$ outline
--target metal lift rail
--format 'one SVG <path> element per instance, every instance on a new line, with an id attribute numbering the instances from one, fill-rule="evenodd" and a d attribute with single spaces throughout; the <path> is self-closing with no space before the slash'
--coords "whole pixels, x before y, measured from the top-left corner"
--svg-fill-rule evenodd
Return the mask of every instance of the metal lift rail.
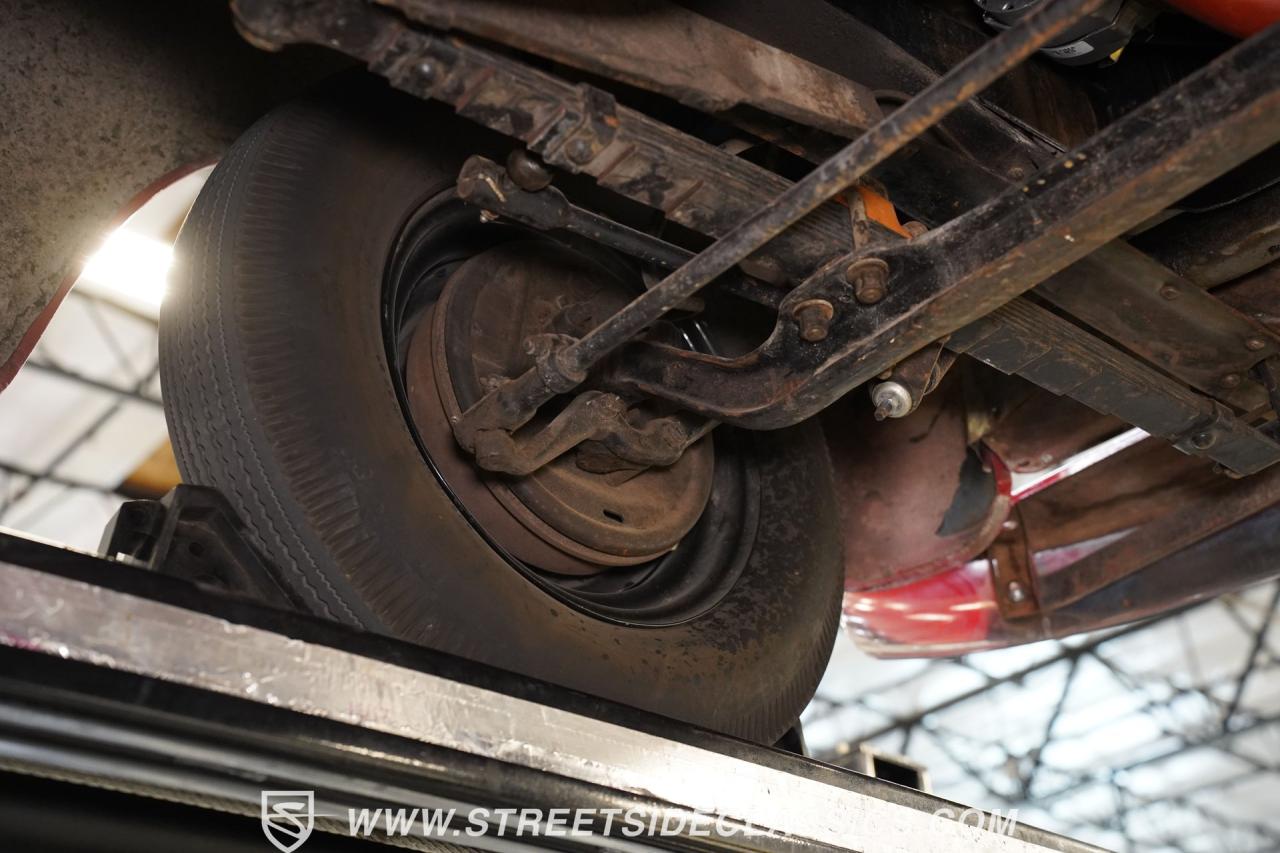
<path id="1" fill-rule="evenodd" d="M 107 559 L 0 532 L 0 819 L 16 849 L 265 850 L 266 792 L 305 793 L 313 803 L 304 830 L 272 843 L 281 850 L 349 850 L 380 842 L 431 850 L 553 848 L 564 850 L 912 851 L 1085 851 L 1097 848 L 965 808 L 917 791 L 773 749 L 757 746 L 419 647 L 275 608 L 158 571 L 182 542 L 184 558 L 202 555 L 208 539 L 174 537 L 174 524 L 146 567 L 135 558 Z M 349 809 L 456 810 L 429 838 L 382 826 L 369 837 L 352 837 Z M 593 816 L 570 833 L 555 833 L 553 809 L 589 809 Z"/>

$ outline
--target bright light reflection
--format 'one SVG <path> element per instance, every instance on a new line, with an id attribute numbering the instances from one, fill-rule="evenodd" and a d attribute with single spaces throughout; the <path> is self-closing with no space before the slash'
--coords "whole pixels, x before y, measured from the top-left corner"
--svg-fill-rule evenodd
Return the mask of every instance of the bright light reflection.
<path id="1" fill-rule="evenodd" d="M 173 261 L 173 247 L 168 243 L 136 233 L 122 227 L 111 233 L 99 250 L 88 259 L 81 275 L 82 280 L 155 308 L 159 307 L 166 291 L 168 273 Z"/>
<path id="2" fill-rule="evenodd" d="M 948 609 L 953 612 L 965 612 L 995 609 L 997 604 L 994 601 L 986 600 L 978 601 L 968 602 L 952 605 Z"/>

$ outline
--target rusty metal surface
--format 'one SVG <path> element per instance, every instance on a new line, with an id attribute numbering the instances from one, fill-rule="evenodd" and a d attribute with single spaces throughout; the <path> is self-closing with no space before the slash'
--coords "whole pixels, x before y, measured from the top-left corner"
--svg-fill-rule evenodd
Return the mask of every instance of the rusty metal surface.
<path id="1" fill-rule="evenodd" d="M 553 531 L 545 525 L 538 525 L 531 513 L 517 514 L 499 501 L 488 486 L 488 478 L 474 463 L 474 458 L 457 447 L 444 410 L 457 405 L 448 388 L 441 389 L 436 382 L 430 324 L 429 320 L 421 325 L 411 341 L 406 368 L 406 387 L 414 426 L 441 475 L 471 518 L 510 554 L 527 564 L 565 575 L 592 575 L 609 563 L 607 556 L 592 554 L 575 556 L 551 543 L 558 542 Z"/>
<path id="2" fill-rule="evenodd" d="M 947 384 L 906 418 L 879 423 L 874 420 L 864 398 L 851 394 L 823 413 L 821 421 L 827 441 L 839 502 L 846 571 L 846 591 L 861 591 L 906 583 L 929 575 L 980 553 L 997 533 L 1009 509 L 1008 490 L 997 488 L 993 472 L 983 470 L 969 449 L 957 382 Z"/>
<path id="3" fill-rule="evenodd" d="M 517 150 L 517 169 L 542 169 L 547 181 L 535 189 L 521 188 L 509 162 L 506 169 L 479 154 L 468 159 L 459 173 L 457 191 L 463 200 L 486 211 L 541 230 L 563 230 L 586 237 L 649 264 L 669 270 L 677 269 L 695 256 L 694 252 L 571 203 L 561 191 L 549 183 L 550 175 L 525 152 Z M 861 184 L 857 186 L 857 204 L 869 213 L 860 230 L 867 240 L 883 239 L 884 230 L 903 231 L 892 205 L 887 199 Z M 767 285 L 739 272 L 726 275 L 717 281 L 717 288 L 747 300 L 776 309 L 784 294 L 783 289 Z M 856 243 L 859 233 L 855 223 L 854 238 Z"/>
<path id="4" fill-rule="evenodd" d="M 975 2 L 940 2 L 936 0 L 899 0 L 889 3 L 860 0 L 833 0 L 834 4 L 885 35 L 936 70 L 942 71 L 959 61 L 991 37 L 993 29 L 982 21 Z M 1027 63 L 991 87 L 982 97 L 985 103 L 1015 118 L 1021 126 L 1028 127 L 1064 147 L 1079 145 L 1099 129 L 1099 119 L 1086 91 L 1070 73 L 1064 74 L 1054 62 L 1036 61 Z M 1097 14 L 1084 20 L 1073 32 L 1096 27 Z M 1074 40 L 1073 34 L 1065 34 L 1062 40 L 1068 43 Z M 1102 9 L 1115 5 L 1115 0 Z"/>
<path id="5" fill-rule="evenodd" d="M 1198 389 L 1247 410 L 1256 406 L 1262 399 L 1256 384 L 1246 380 L 1251 366 L 1280 350 L 1280 339 L 1273 332 L 1127 244 L 1117 240 L 1039 285 L 1034 292 L 1160 368 Z M 1115 281 L 1125 281 L 1123 288 L 1113 287 Z"/>
<path id="6" fill-rule="evenodd" d="M 911 399 L 910 407 L 913 412 L 927 396 L 937 388 L 956 361 L 957 353 L 945 348 L 943 340 L 929 345 L 904 359 L 892 368 L 887 380 L 898 384 L 907 390 Z M 886 415 L 878 409 L 876 413 L 877 419 L 884 420 Z"/>
<path id="7" fill-rule="evenodd" d="M 1257 365 L 1255 369 L 1255 375 L 1266 392 L 1268 404 L 1274 417 L 1280 418 L 1280 358 L 1273 357 Z M 1272 421 L 1262 428 L 1275 437 L 1280 429 L 1280 421 Z"/>
<path id="8" fill-rule="evenodd" d="M 424 320 L 410 347 L 409 407 L 420 430 L 434 433 L 499 378 L 523 370 L 533 358 L 526 341 L 552 333 L 574 332 L 627 301 L 628 288 L 605 269 L 555 244 L 523 242 L 501 244 L 466 261 L 449 279 L 429 321 Z M 481 476 L 483 492 L 473 489 L 461 493 L 465 505 L 487 506 L 485 521 L 502 518 L 491 497 L 528 532 L 572 559 L 596 565 L 633 565 L 659 556 L 674 546 L 697 521 L 709 496 L 713 455 L 710 439 L 683 450 L 699 437 L 695 429 L 681 433 L 679 452 L 663 466 L 583 464 L 582 451 L 596 451 L 590 460 L 599 463 L 599 449 L 621 450 L 604 435 L 584 437 L 599 440 L 600 446 L 583 445 L 577 452 L 557 452 L 528 476 Z M 516 433 L 516 441 L 536 443 L 538 434 L 556 435 L 555 419 L 548 414 L 528 426 L 535 438 Z M 501 542 L 519 556 L 532 552 L 528 538 L 508 526 Z M 562 558 L 541 568 L 562 571 L 575 564 Z M 662 418 L 650 418 L 661 444 Z M 451 470 L 445 474 L 468 482 L 468 474 Z M 619 408 L 618 417 L 639 416 Z"/>
<path id="9" fill-rule="evenodd" d="M 402 33 L 388 33 L 375 29 L 373 36 L 368 33 L 358 34 L 354 45 L 347 45 L 354 52 L 373 55 L 398 56 L 394 61 L 383 61 L 382 68 L 403 86 L 429 96 L 434 93 L 453 100 L 463 113 L 488 121 L 501 129 L 519 134 L 521 128 L 547 128 L 547 121 L 563 117 L 564 102 L 555 97 L 557 90 L 553 89 L 549 98 L 545 86 L 549 78 L 544 75 L 536 81 L 528 77 L 529 69 L 521 69 L 513 63 L 506 65 L 499 63 L 487 68 L 479 64 L 469 65 L 470 73 L 444 74 L 438 66 L 427 80 L 414 80 L 413 69 L 419 66 L 413 65 L 397 50 L 387 48 L 387 41 L 403 42 L 407 37 Z M 847 232 L 836 233 L 837 224 L 833 216 L 822 210 L 809 217 L 775 241 L 771 251 L 781 248 L 784 254 L 792 247 L 799 247 L 800 254 L 810 263 L 816 262 L 823 254 L 838 251 L 848 238 Z M 762 199 L 768 197 L 770 185 L 785 181 L 769 173 L 762 173 L 767 177 L 753 185 L 748 180 L 734 188 L 732 180 L 728 191 L 720 181 L 721 200 L 738 212 L 746 211 L 751 199 Z M 526 87 L 522 90 L 529 94 L 533 107 L 525 102 L 529 99 L 509 98 L 503 101 L 504 108 L 494 111 L 498 104 L 490 101 L 483 110 L 476 104 L 485 98 L 485 90 L 504 91 L 508 88 L 493 82 L 507 72 L 526 82 Z M 699 225 L 710 234 L 724 233 L 728 222 L 737 221 L 726 216 L 702 216 Z M 665 163 L 660 168 L 669 168 L 671 163 L 684 162 L 680 152 L 691 150 L 690 145 L 677 146 L 670 157 L 664 158 L 661 151 L 654 150 L 653 161 Z M 600 161 L 609 159 L 600 155 L 605 149 L 597 145 L 588 144 L 585 150 L 589 160 L 587 166 L 589 172 Z M 558 92 L 572 103 L 575 98 L 580 105 L 586 101 L 580 90 L 561 84 Z M 702 151 L 709 158 L 707 163 L 715 163 L 718 168 L 725 158 L 715 151 Z M 468 87 L 443 80 L 448 76 L 471 80 L 476 86 Z M 639 117 L 638 125 L 648 134 L 658 123 Z M 623 110 L 616 113 L 620 126 L 625 127 L 631 117 Z M 679 193 L 681 185 L 663 179 L 660 185 Z M 618 143 L 620 134 L 614 131 L 609 139 L 609 146 Z M 267 32 L 293 32 L 287 25 L 281 30 L 267 26 Z M 816 230 L 810 229 L 806 232 L 807 226 L 820 221 L 827 223 Z M 747 164 L 728 158 L 732 168 L 737 169 Z M 561 159 L 572 169 L 582 164 L 574 164 L 566 157 Z M 475 59 L 480 55 L 474 50 L 467 52 L 468 58 Z M 352 39 L 352 33 L 344 33 L 337 41 L 341 42 L 343 38 Z M 672 217 L 680 221 L 680 211 L 677 207 Z M 566 140 L 561 140 L 563 149 L 571 149 Z M 535 120 L 540 114 L 547 120 L 540 123 Z M 687 218 L 683 221 L 687 224 L 699 217 Z M 527 118 L 521 121 L 515 119 L 523 113 Z M 628 160 L 638 156 L 629 151 Z M 605 184 L 610 185 L 611 176 L 606 176 Z M 539 104 L 543 106 L 542 114 L 535 107 Z M 535 82 L 545 84 L 540 91 Z M 796 256 L 793 252 L 789 260 L 795 260 Z M 532 94 L 535 90 L 542 92 L 536 96 Z M 656 200 L 650 195 L 649 204 Z M 693 142 L 686 137 L 682 142 Z M 647 160 L 643 155 L 638 160 Z M 613 188 L 620 188 L 615 182 Z M 684 199 L 690 199 L 687 192 Z M 685 188 L 693 185 L 686 183 Z"/>
<path id="10" fill-rule="evenodd" d="M 962 46 L 960 52 L 926 61 L 899 41 L 904 31 L 919 32 L 927 15 L 907 4 L 871 2 L 835 3 L 825 0 L 697 0 L 695 8 L 702 14 L 767 43 L 797 55 L 871 88 L 889 109 L 917 93 L 978 46 L 977 40 Z M 999 80 L 982 98 L 969 101 L 941 123 L 940 130 L 956 149 L 977 156 L 960 158 L 971 167 L 986 168 L 1008 180 L 1021 180 L 1054 158 L 1063 147 L 1006 120 L 987 105 L 985 98 L 1001 89 Z M 895 174 L 910 181 L 881 179 L 895 190 L 895 203 L 900 195 L 898 188 L 908 181 L 927 193 L 934 182 L 962 176 L 937 176 L 931 171 L 914 171 L 901 155 L 885 165 L 903 165 Z M 1020 92 L 1035 91 L 1043 97 L 1044 88 L 1027 82 L 1021 74 L 1030 64 L 1023 66 L 1006 85 Z M 892 17 L 898 19 L 897 26 L 883 30 L 876 28 Z M 857 16 L 874 13 L 878 19 L 871 24 Z"/>
<path id="11" fill-rule="evenodd" d="M 894 268 L 889 297 L 870 311 L 855 306 L 836 275 L 816 276 L 790 293 L 783 304 L 821 296 L 838 307 L 830 336 L 820 343 L 802 343 L 787 326 L 779 325 L 770 341 L 749 357 L 730 361 L 683 355 L 647 344 L 626 351 L 627 375 L 636 387 L 723 420 L 761 428 L 799 420 L 924 345 L 974 320 L 1184 195 L 1186 191 L 1275 141 L 1280 134 L 1280 69 L 1267 61 L 1280 43 L 1279 29 L 1242 46 L 1133 113 L 1026 184 L 911 242 L 876 253 Z M 1217 412 L 1211 403 L 1105 345 L 1090 356 L 1121 371 L 1141 374 L 1150 394 L 1132 399 L 1127 411 L 1162 435 L 1174 434 Z M 1090 349 L 1095 342 L 1057 317 L 1055 339 Z M 1241 424 L 1227 424 L 1227 429 L 1260 453 L 1247 464 L 1256 466 L 1273 453 L 1270 443 L 1256 444 Z M 987 333 L 1004 320 L 998 315 L 983 326 Z M 1169 391 L 1170 400 L 1146 399 Z M 1060 386 L 1063 391 L 1076 388 L 1078 382 Z"/>
<path id="12" fill-rule="evenodd" d="M 468 158 L 459 174 L 457 191 L 461 199 L 486 211 L 541 230 L 563 230 L 586 237 L 646 263 L 665 269 L 676 269 L 694 256 L 693 252 L 573 204 L 555 187 L 547 185 L 533 191 L 517 186 L 514 173 L 479 155 Z M 719 289 L 752 302 L 776 309 L 784 291 L 740 274 L 730 274 L 716 284 Z M 526 163 L 531 159 L 525 155 L 520 159 Z"/>
<path id="13" fill-rule="evenodd" d="M 1097 338 L 1077 335 L 1068 321 L 1028 301 L 1015 300 L 955 334 L 948 345 L 1006 373 L 1015 373 L 1054 393 L 1068 395 L 1103 414 L 1113 415 L 1167 440 L 1184 452 L 1204 455 L 1241 474 L 1254 473 L 1280 460 L 1280 445 L 1232 414 L 1225 406 L 1188 389 Z"/>
<path id="14" fill-rule="evenodd" d="M 699 291 L 706 284 L 743 261 L 868 173 L 874 167 L 930 128 L 957 107 L 1100 4 L 1100 0 L 1061 0 L 1047 5 L 996 38 L 777 197 L 771 204 L 759 208 L 693 259 L 562 351 L 552 365 L 554 370 L 531 370 L 489 393 L 455 425 L 455 432 L 464 447 L 470 444 L 472 433 L 479 428 L 520 426 L 542 403 L 580 382 L 583 372 Z M 783 315 L 805 299 L 820 298 L 836 303 L 827 292 L 810 292 L 781 307 Z M 912 341 L 913 347 L 895 355 L 902 357 L 940 334 L 929 339 Z M 806 412 L 806 417 L 832 400 L 828 397 Z M 895 358 L 872 371 L 872 375 L 892 364 Z M 791 296 L 807 289 L 801 285 Z"/>
<path id="15" fill-rule="evenodd" d="M 612 104 L 609 115 L 598 114 L 607 104 L 591 86 L 577 86 L 511 58 L 453 39 L 406 28 L 399 18 L 357 0 L 234 0 L 233 5 L 243 29 L 258 43 L 270 46 L 292 43 L 324 44 L 358 58 L 405 92 L 450 104 L 460 115 L 516 139 L 554 166 L 589 176 L 608 189 L 660 211 L 672 221 L 706 234 L 722 235 L 792 184 L 785 178 L 629 108 Z M 814 212 L 751 259 L 753 275 L 779 282 L 808 274 L 834 252 L 851 248 L 845 209 L 831 203 Z"/>
<path id="16" fill-rule="evenodd" d="M 615 164 L 605 154 L 626 135 L 617 129 L 627 124 L 628 115 L 607 100 L 592 96 L 591 90 L 561 85 L 549 98 L 546 91 L 547 75 L 530 77 L 531 70 L 514 63 L 503 65 L 501 61 L 455 43 L 443 46 L 438 40 L 407 39 L 403 31 L 362 22 L 361 26 L 335 30 L 323 28 L 308 30 L 317 20 L 305 21 L 301 29 L 292 9 L 253 3 L 242 0 L 240 6 L 275 9 L 273 13 L 258 17 L 261 37 L 323 41 L 374 60 L 373 67 L 388 74 L 402 86 L 425 96 L 438 95 L 451 102 L 465 114 L 470 114 L 501 130 L 518 135 L 536 129 L 542 142 L 552 141 L 557 154 L 548 154 L 548 158 L 572 168 L 581 167 L 589 173 L 606 161 L 612 173 Z M 725 410 L 726 391 L 734 390 L 754 395 L 733 414 L 744 424 L 752 418 L 744 410 L 751 410 L 750 399 L 761 400 L 766 394 L 776 404 L 788 409 L 780 417 L 775 413 L 779 423 L 797 420 L 817 408 L 841 386 L 850 387 L 867 377 L 833 369 L 821 345 L 810 344 L 811 349 L 802 352 L 792 361 L 799 365 L 800 372 L 820 377 L 819 388 L 797 389 L 805 381 L 781 373 L 782 368 L 767 363 L 776 354 L 764 349 L 754 357 L 739 361 L 728 370 L 724 364 L 713 364 L 705 359 L 686 359 L 676 369 L 669 363 L 678 359 L 667 351 L 657 358 L 649 351 L 649 364 L 640 366 L 649 374 L 638 380 L 632 373 L 632 385 L 670 398 L 684 406 L 693 401 L 687 389 L 695 385 L 720 395 L 720 399 L 704 400 L 694 409 L 705 412 Z M 1139 112 L 1179 131 L 1170 135 L 1177 143 L 1166 151 L 1168 160 L 1183 158 L 1196 161 L 1197 169 L 1173 170 L 1177 180 L 1160 182 L 1172 193 L 1183 192 L 1204 179 L 1204 175 L 1221 171 L 1220 159 L 1230 159 L 1235 153 L 1222 153 L 1228 149 L 1256 151 L 1254 139 L 1242 132 L 1248 125 L 1240 120 L 1247 109 L 1241 109 L 1234 117 L 1218 112 L 1224 122 L 1222 126 L 1206 128 L 1207 132 L 1198 134 L 1201 140 L 1231 138 L 1232 145 L 1210 143 L 1199 150 L 1208 156 L 1196 156 L 1194 145 L 1186 144 L 1187 121 L 1178 122 L 1177 98 L 1190 94 L 1188 82 L 1183 82 L 1172 96 L 1166 96 Z M 847 240 L 847 232 L 836 238 L 832 218 L 821 211 L 807 218 L 776 241 L 774 247 L 800 248 L 800 253 L 812 262 L 838 249 L 839 241 Z M 921 319 L 920 312 L 913 312 L 915 322 L 906 329 L 886 329 L 893 344 L 889 349 L 878 353 L 881 363 L 891 363 L 928 340 L 946 332 L 945 327 L 933 327 Z M 1115 203 L 1121 194 L 1129 201 L 1140 199 L 1152 213 L 1161 203 L 1152 199 L 1150 190 L 1155 181 L 1149 181 L 1138 187 L 1129 187 L 1108 200 Z M 1044 233 L 1042 243 L 1048 255 L 1056 255 L 1060 264 L 1062 256 L 1080 256 L 1085 247 L 1054 245 L 1054 240 L 1063 240 L 1059 235 Z M 561 374 L 561 385 L 572 387 L 577 366 L 572 358 L 551 365 L 552 372 Z M 824 248 L 807 238 L 819 236 L 815 229 L 805 234 L 805 225 L 819 220 L 829 221 L 826 236 L 831 240 Z M 519 394 L 514 394 L 503 417 L 518 423 L 529 402 L 518 402 Z M 725 227 L 725 216 L 705 217 L 701 225 L 709 234 Z M 842 354 L 849 360 L 862 360 L 868 373 L 876 372 L 866 357 L 869 349 Z M 663 161 L 682 161 L 681 154 L 690 151 L 687 138 L 667 157 L 657 157 Z M 1044 258 L 1036 258 L 1036 252 L 1020 252 L 1018 260 L 1024 264 L 1043 265 Z M 751 193 L 746 186 L 739 186 L 725 195 L 743 203 Z M 1054 188 L 1027 187 L 1027 192 L 1038 202 L 1043 203 L 1043 194 L 1053 194 Z M 1110 227 L 1114 224 L 1108 216 L 1095 215 L 1086 223 L 1092 228 L 1100 222 Z M 1076 174 L 1098 170 L 1096 160 L 1086 165 L 1081 159 Z M 640 118 L 641 136 L 654 130 L 655 123 Z M 1255 102 L 1274 94 L 1268 84 L 1262 84 Z M 1101 183 L 1116 181 L 1118 176 L 1103 169 Z M 1265 118 L 1276 113 L 1254 103 L 1253 107 Z M 1255 123 L 1254 130 L 1265 134 L 1269 132 L 1264 120 Z M 699 183 L 681 197 L 686 200 L 704 187 Z M 498 100 L 486 100 L 485 92 L 492 89 L 501 94 Z M 793 396 L 802 390 L 810 393 L 798 401 L 778 398 Z M 1132 211 L 1134 204 L 1121 205 L 1120 218 Z M 1203 415 L 1201 402 L 1183 399 L 1182 403 L 1193 403 L 1200 408 L 1195 420 Z M 756 186 L 754 198 L 767 197 L 767 192 Z M 1201 90 L 1208 88 L 1204 83 L 1206 75 L 1195 77 Z M 660 183 L 666 188 L 674 187 L 678 194 L 682 188 L 665 180 Z M 505 74 L 503 85 L 493 86 L 491 81 Z M 930 319 L 937 320 L 945 311 L 932 310 Z M 1098 149 L 1086 147 L 1084 153 L 1092 156 L 1099 153 Z M 626 160 L 632 160 L 633 146 L 626 149 Z M 466 62 L 461 60 L 457 49 L 466 50 Z M 1137 124 L 1131 117 L 1117 126 Z M 946 300 L 938 300 L 932 308 L 944 307 Z M 839 329 L 842 319 L 837 315 L 833 328 Z M 540 397 L 544 393 L 535 389 L 525 389 Z M 757 422 L 748 425 L 764 425 L 764 419 L 754 418 Z M 829 343 L 840 335 L 831 335 L 824 343 Z M 1128 156 L 1117 154 L 1113 159 L 1124 160 Z M 684 389 L 663 386 L 684 384 Z M 575 164 L 572 153 L 583 161 Z M 1077 240 L 1081 231 L 1070 235 Z M 567 112 L 573 121 L 564 121 Z M 450 60 L 442 66 L 438 59 Z M 514 89 L 509 84 L 513 79 L 517 84 Z M 1238 85 L 1233 95 L 1239 99 Z M 775 252 L 773 260 L 784 255 Z M 1000 301 L 998 297 L 992 300 L 992 306 Z M 678 208 L 672 218 L 679 219 Z M 1112 144 L 1113 152 L 1120 147 Z M 1224 104 L 1232 98 L 1222 98 Z M 1200 169 L 1204 174 L 1194 175 Z"/>
<path id="17" fill-rule="evenodd" d="M 1230 488 L 1234 481 L 1214 471 L 1209 461 L 1184 455 L 1162 441 L 1152 439 L 1123 450 L 1114 456 L 1057 483 L 1021 503 L 1024 522 L 1034 551 L 1044 551 L 1090 541 L 1146 524 L 1177 509 Z"/>
<path id="18" fill-rule="evenodd" d="M 661 0 L 572 0 L 533 4 L 520 0 L 376 0 L 383 5 L 400 10 L 410 18 L 439 29 L 456 30 L 495 41 L 584 70 L 666 95 L 692 107 L 715 114 L 746 104 L 774 115 L 848 137 L 855 136 L 879 119 L 880 110 L 870 89 L 677 5 Z"/>
<path id="19" fill-rule="evenodd" d="M 1243 276 L 1280 258 L 1280 183 L 1264 189 L 1245 199 L 1203 212 L 1185 212 L 1138 235 L 1133 239 L 1133 243 L 1199 287 L 1210 288 Z"/>
<path id="20" fill-rule="evenodd" d="M 1248 377 L 1247 368 L 1256 361 L 1251 354 L 1280 344 L 1274 333 L 1262 335 L 1246 311 L 1244 316 L 1223 302 L 1192 291 L 1198 289 L 1174 270 L 1122 240 L 1115 240 L 1043 282 L 1034 291 L 1178 378 L 1245 410 L 1257 406 L 1261 391 Z M 1218 273 L 1255 266 L 1270 222 L 1277 221 L 1280 198 L 1273 189 L 1228 208 L 1205 214 L 1183 214 L 1132 239 L 1135 244 L 1173 265 L 1184 259 L 1193 273 L 1197 264 L 1219 265 Z M 910 203 L 925 199 L 923 217 L 950 216 L 954 204 L 968 209 L 991 198 L 1004 183 L 998 176 L 958 164 L 947 165 L 946 153 L 933 149 L 913 155 L 930 174 L 940 176 L 929 196 L 916 192 L 895 198 Z M 958 182 L 953 176 L 964 169 L 972 179 Z M 911 182 L 901 178 L 893 186 L 911 188 Z"/>
<path id="21" fill-rule="evenodd" d="M 1271 330 L 1275 334 L 1280 334 L 1280 257 L 1275 261 L 1249 275 L 1214 290 L 1214 296 Z"/>
<path id="22" fill-rule="evenodd" d="M 1170 556 L 1280 502 L 1280 468 L 1273 468 L 1254 477 L 1234 483 L 1230 489 L 1217 494 L 1200 496 L 1145 524 L 1123 538 L 1076 562 L 1066 569 L 1043 576 L 1039 581 L 1041 606 L 1048 611 L 1067 606 L 1140 571 L 1153 563 Z"/>
<path id="23" fill-rule="evenodd" d="M 1241 341 L 1251 343 L 1257 328 L 1220 302 L 1192 292 L 1189 282 L 1155 259 L 1117 239 L 1038 286 L 1036 291 L 1149 361 L 1198 388 L 1243 409 L 1255 408 L 1262 396 L 1259 388 L 1248 378 L 1247 369 L 1255 361 L 1248 353 L 1278 345 L 1275 335 L 1261 335 L 1264 345 L 1240 349 Z M 1280 259 L 1276 223 L 1280 221 L 1280 187 L 1272 187 L 1238 203 L 1204 213 L 1184 213 L 1133 238 L 1133 242 L 1204 286 L 1254 268 L 1269 255 Z M 960 160 L 956 154 L 920 143 L 909 157 L 898 156 L 891 180 L 897 203 L 919 208 L 915 214 L 934 223 L 988 200 L 1006 183 L 999 175 Z M 1185 297 L 1177 301 L 1169 300 L 1164 290 L 1155 298 L 1163 283 Z M 873 19 L 892 23 L 901 12 L 884 10 Z M 912 169 L 933 178 L 926 187 L 912 180 Z M 907 26 L 892 30 L 896 37 L 910 38 Z M 1044 102 L 1057 105 L 1057 99 L 1047 98 Z"/>
<path id="24" fill-rule="evenodd" d="M 481 431 L 476 437 L 476 463 L 486 470 L 519 477 L 531 474 L 576 448 L 581 448 L 576 462 L 579 468 L 593 473 L 638 472 L 651 467 L 666 467 L 677 463 L 688 447 L 715 427 L 714 422 L 683 414 L 638 419 L 623 399 L 612 393 L 590 390 L 577 395 L 546 425 L 536 430 L 526 430 L 513 435 L 502 430 Z M 582 455 L 589 447 L 593 448 L 590 458 Z"/>
<path id="25" fill-rule="evenodd" d="M 1001 526 L 999 533 L 989 547 L 987 557 L 997 604 L 1003 616 L 1008 620 L 1036 616 L 1042 608 L 1035 569 L 1035 562 L 1020 509 L 1016 506 Z"/>
<path id="26" fill-rule="evenodd" d="M 1103 416 L 1072 398 L 1053 394 L 1032 384 L 1012 379 L 1009 384 L 1018 383 L 1014 388 L 1004 389 L 996 403 L 998 407 L 990 421 L 979 433 L 982 441 L 1015 473 L 1030 473 L 1042 471 L 1055 466 L 1080 452 L 1125 429 L 1125 423 L 1117 418 Z"/>

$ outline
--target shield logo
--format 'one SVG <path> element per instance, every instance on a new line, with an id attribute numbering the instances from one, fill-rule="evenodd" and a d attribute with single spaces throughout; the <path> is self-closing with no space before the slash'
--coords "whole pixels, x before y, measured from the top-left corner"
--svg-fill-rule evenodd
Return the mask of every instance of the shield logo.
<path id="1" fill-rule="evenodd" d="M 314 791 L 274 791 L 262 790 L 261 795 L 261 825 L 268 840 L 283 853 L 291 853 L 302 845 L 311 834 L 314 824 Z"/>

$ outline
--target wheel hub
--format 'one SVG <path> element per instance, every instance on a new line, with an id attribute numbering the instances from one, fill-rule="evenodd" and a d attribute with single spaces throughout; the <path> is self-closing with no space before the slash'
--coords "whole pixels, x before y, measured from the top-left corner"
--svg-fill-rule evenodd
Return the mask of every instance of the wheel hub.
<path id="1" fill-rule="evenodd" d="M 494 386 L 534 365 L 525 342 L 542 333 L 581 335 L 627 302 L 632 294 L 626 283 L 611 271 L 563 246 L 543 241 L 523 241 L 499 245 L 467 260 L 450 275 L 435 305 L 420 318 L 409 343 L 406 375 L 409 410 L 427 449 L 462 505 L 498 543 L 519 560 L 547 571 L 570 574 L 594 573 L 603 567 L 638 565 L 670 552 L 698 520 L 708 500 L 714 462 L 712 443 L 708 437 L 692 445 L 674 465 L 639 470 L 626 464 L 610 464 L 608 451 L 588 441 L 524 478 L 482 472 L 454 442 L 450 422 Z M 555 400 L 523 430 L 537 430 L 556 414 Z M 632 412 L 643 417 L 646 403 L 635 401 Z"/>

